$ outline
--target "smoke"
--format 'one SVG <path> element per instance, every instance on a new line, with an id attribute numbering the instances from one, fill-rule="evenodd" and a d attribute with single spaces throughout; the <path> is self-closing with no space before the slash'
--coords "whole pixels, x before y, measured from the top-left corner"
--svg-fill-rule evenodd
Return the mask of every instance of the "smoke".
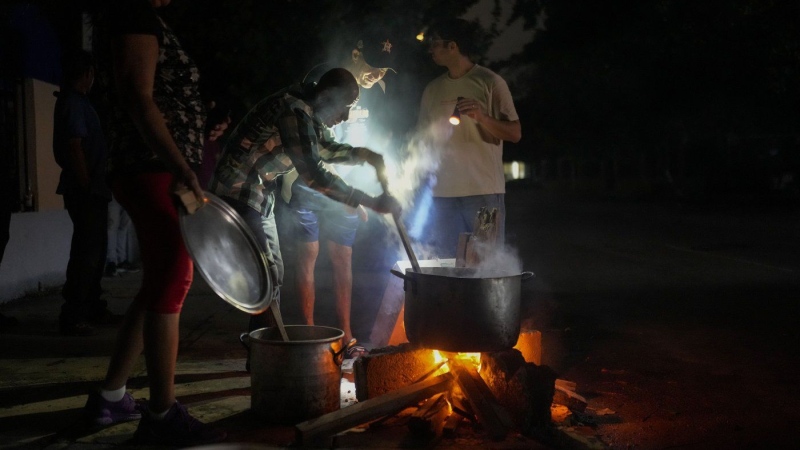
<path id="1" fill-rule="evenodd" d="M 503 245 L 479 241 L 473 244 L 480 261 L 475 268 L 474 278 L 493 278 L 512 275 L 519 275 L 522 271 L 522 262 L 516 249 Z"/>
<path id="2" fill-rule="evenodd" d="M 390 151 L 390 140 L 385 136 L 374 133 L 362 135 L 351 131 L 360 131 L 359 124 L 351 124 L 348 128 L 348 133 L 343 138 L 343 142 L 357 146 L 364 146 L 383 155 L 389 184 L 388 192 L 397 199 L 403 208 L 402 220 L 408 225 L 409 232 L 415 239 L 421 237 L 427 221 L 431 205 L 431 184 L 435 183 L 434 174 L 438 168 L 441 160 L 441 142 L 449 137 L 452 132 L 452 126 L 435 125 L 413 132 L 399 150 L 394 152 Z M 382 194 L 374 169 L 369 165 L 337 168 L 348 183 L 372 195 Z M 436 257 L 433 249 L 416 241 L 412 243 L 416 259 L 428 259 Z M 406 253 L 396 231 L 386 237 L 391 241 L 383 243 L 386 247 L 394 249 L 398 257 Z M 396 225 L 391 216 L 373 214 L 369 217 L 374 217 L 392 230 L 396 230 Z M 373 123 L 367 122 L 371 128 Z"/>
<path id="3" fill-rule="evenodd" d="M 418 130 L 411 135 L 400 154 L 404 158 L 400 161 L 391 160 L 387 161 L 387 173 L 389 180 L 389 189 L 391 193 L 401 204 L 405 209 L 414 206 L 414 201 L 418 194 L 423 181 L 427 181 L 437 170 L 441 161 L 443 144 L 452 134 L 452 125 L 436 122 L 424 129 Z"/>

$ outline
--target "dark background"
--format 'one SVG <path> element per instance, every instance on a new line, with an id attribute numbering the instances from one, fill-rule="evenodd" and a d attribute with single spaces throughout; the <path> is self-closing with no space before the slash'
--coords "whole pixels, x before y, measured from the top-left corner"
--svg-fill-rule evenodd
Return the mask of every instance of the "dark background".
<path id="1" fill-rule="evenodd" d="M 614 414 L 585 423 L 612 448 L 796 448 L 791 423 L 797 422 L 800 379 L 798 317 L 799 196 L 798 67 L 800 45 L 797 2 L 761 0 L 695 1 L 543 1 L 516 1 L 517 14 L 532 28 L 544 11 L 544 27 L 519 55 L 489 65 L 508 79 L 523 126 L 523 139 L 516 145 L 505 144 L 505 157 L 529 162 L 535 170 L 531 178 L 508 183 L 509 239 L 537 278 L 523 286 L 523 325 L 543 332 L 544 364 L 554 368 L 561 378 L 574 381 L 595 411 L 608 407 Z M 359 29 L 370 15 L 388 19 L 369 22 L 394 29 L 408 41 L 435 16 L 463 14 L 474 1 L 226 1 L 176 0 L 164 13 L 201 66 L 210 93 L 230 97 L 235 118 L 261 97 L 297 79 L 324 58 L 335 31 Z M 0 47 L 4 85 L 23 74 L 57 83 L 57 46 L 79 44 L 80 15 L 73 1 L 38 1 L 38 14 L 20 14 L 20 2 L 0 2 L 4 38 Z M 373 251 L 392 229 L 372 219 L 359 233 L 354 252 L 354 330 L 359 339 L 369 334 L 394 256 Z M 402 69 L 386 83 L 397 90 L 398 132 L 414 124 L 420 89 L 441 71 L 414 41 L 404 49 Z M 247 320 L 238 314 L 227 332 L 220 332 L 221 319 L 209 320 L 203 308 L 188 308 L 185 314 L 215 329 L 198 337 L 225 336 L 219 352 L 242 351 L 235 339 Z M 200 356 L 211 353 L 205 340 L 181 339 Z M 69 342 L 57 338 L 56 345 L 36 345 L 38 352 L 61 351 Z M 115 299 L 126 305 L 137 281 Z M 9 349 L 28 351 L 18 340 L 5 339 Z M 40 333 L 29 316 L 21 316 L 31 334 Z M 16 130 L 7 120 L 7 103 L 3 103 L 3 130 Z M 318 288 L 324 290 L 330 281 L 320 273 Z M 53 319 L 38 311 L 45 330 Z M 7 153 L 9 132 L 3 134 L 3 156 Z"/>
<path id="2" fill-rule="evenodd" d="M 794 21 L 800 14 L 798 2 L 747 0 L 694 2 L 677 0 L 596 2 L 592 1 L 509 0 L 515 11 L 511 19 L 522 18 L 529 30 L 541 23 L 534 40 L 515 56 L 488 64 L 508 79 L 523 126 L 523 139 L 518 145 L 506 144 L 506 158 L 529 162 L 534 182 L 576 190 L 601 190 L 657 199 L 678 199 L 706 204 L 797 205 L 798 196 L 797 170 L 800 165 L 798 123 L 800 32 Z M 379 29 L 395 36 L 402 70 L 387 75 L 399 137 L 414 125 L 420 90 L 441 71 L 413 37 L 435 18 L 464 14 L 476 1 L 348 1 L 254 0 L 194 1 L 176 0 L 162 12 L 201 67 L 206 94 L 229 101 L 235 119 L 260 98 L 299 79 L 315 65 L 326 60 L 329 48 L 349 35 Z M 89 8 L 92 2 L 32 1 L 2 2 L 4 79 L 12 78 L 34 67 L 34 76 L 57 78 L 56 50 L 38 49 L 36 59 L 18 53 L 44 33 L 31 34 L 31 27 L 42 28 L 42 21 L 50 22 L 61 47 L 80 45 L 80 12 Z M 37 8 L 43 21 L 20 18 L 19 10 L 24 6 Z M 499 31 L 489 28 L 483 49 Z"/>

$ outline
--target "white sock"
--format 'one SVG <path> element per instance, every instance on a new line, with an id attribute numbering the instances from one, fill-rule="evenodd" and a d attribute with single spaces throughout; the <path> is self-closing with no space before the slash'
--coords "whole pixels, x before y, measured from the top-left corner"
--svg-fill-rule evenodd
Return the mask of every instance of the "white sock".
<path id="1" fill-rule="evenodd" d="M 150 417 L 155 420 L 163 420 L 171 409 L 171 407 L 166 410 L 160 413 L 157 413 L 153 411 L 150 411 Z"/>
<path id="2" fill-rule="evenodd" d="M 121 388 L 113 390 L 106 390 L 101 388 L 100 393 L 103 398 L 107 401 L 112 402 L 116 402 L 120 401 L 124 396 L 126 391 L 126 387 L 124 384 Z"/>

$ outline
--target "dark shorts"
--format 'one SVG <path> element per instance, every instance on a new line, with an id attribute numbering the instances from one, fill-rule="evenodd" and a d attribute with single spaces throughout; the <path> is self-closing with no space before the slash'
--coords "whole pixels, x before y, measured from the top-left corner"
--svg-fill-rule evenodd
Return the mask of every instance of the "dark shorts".
<path id="1" fill-rule="evenodd" d="M 302 242 L 315 242 L 321 239 L 330 241 L 345 246 L 352 247 L 359 224 L 359 219 L 355 209 L 331 199 L 318 192 L 311 189 L 296 181 L 292 187 L 292 198 L 288 206 L 297 226 L 297 237 Z"/>

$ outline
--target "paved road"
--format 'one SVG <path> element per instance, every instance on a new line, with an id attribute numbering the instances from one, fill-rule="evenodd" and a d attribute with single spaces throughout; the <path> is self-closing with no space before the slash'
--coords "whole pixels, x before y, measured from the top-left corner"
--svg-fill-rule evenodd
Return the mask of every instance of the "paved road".
<path id="1" fill-rule="evenodd" d="M 543 192 L 511 191 L 508 196 L 510 238 L 525 260 L 525 268 L 537 273 L 536 285 L 526 288 L 526 320 L 544 333 L 544 361 L 564 378 L 578 383 L 578 392 L 588 398 L 591 412 L 608 408 L 615 414 L 595 417 L 595 433 L 614 448 L 794 448 L 800 440 L 791 429 L 800 417 L 797 406 L 800 376 L 798 316 L 800 306 L 800 214 L 771 211 L 741 211 L 612 200 L 575 199 Z"/>

